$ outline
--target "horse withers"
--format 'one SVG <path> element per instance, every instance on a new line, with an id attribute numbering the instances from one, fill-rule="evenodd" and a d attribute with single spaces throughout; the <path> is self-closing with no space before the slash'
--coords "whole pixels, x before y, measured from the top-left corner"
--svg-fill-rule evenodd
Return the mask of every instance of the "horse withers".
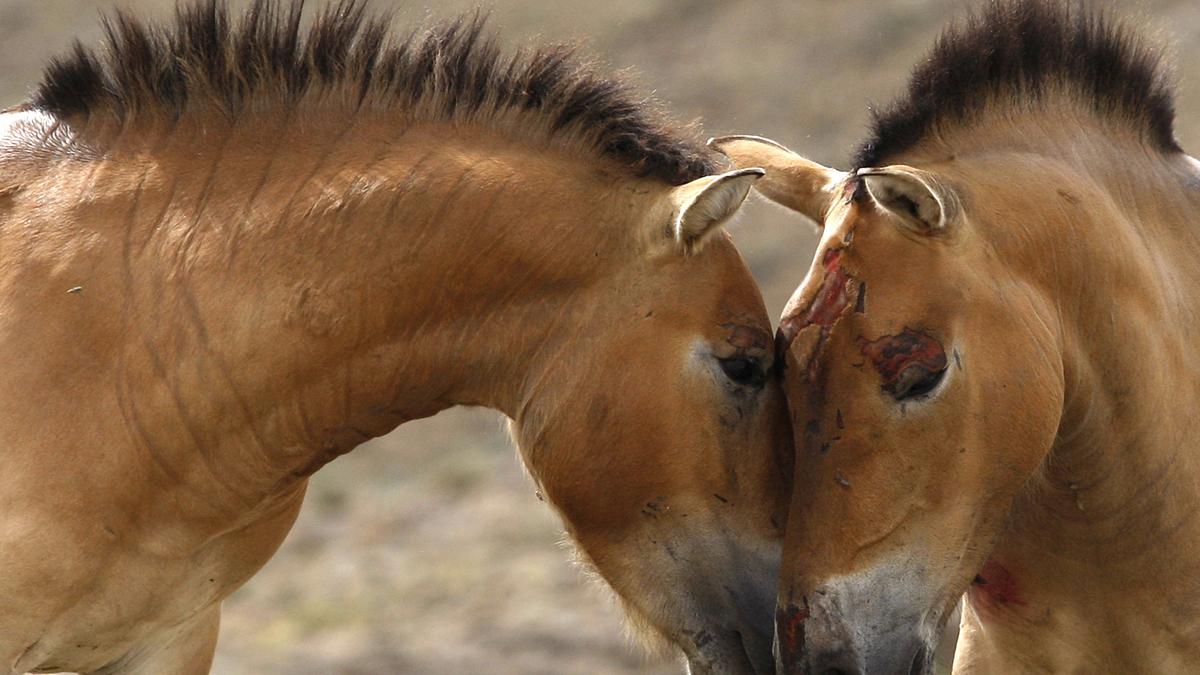
<path id="1" fill-rule="evenodd" d="M 955 672 L 1190 672 L 1200 660 L 1200 415 L 1200 357 L 1195 338 L 1200 325 L 1200 166 L 1175 144 L 1171 94 L 1155 50 L 1116 20 L 1081 4 L 1005 0 L 947 33 L 913 76 L 908 95 L 882 112 L 849 173 L 821 167 L 770 141 L 746 136 L 713 141 L 740 165 L 767 168 L 760 191 L 822 225 L 822 239 L 806 278 L 783 313 L 779 338 L 786 355 L 786 383 L 798 455 L 777 612 L 778 665 L 783 673 L 927 673 L 942 624 L 965 592 Z"/>
<path id="2" fill-rule="evenodd" d="M 108 21 L 106 51 L 78 50 L 51 65 L 30 103 L 0 115 L 0 351 L 5 368 L 0 399 L 0 670 L 203 674 L 212 660 L 222 599 L 249 579 L 274 552 L 297 516 L 308 477 L 330 460 L 403 423 L 455 405 L 484 405 L 508 415 L 522 458 L 579 548 L 621 599 L 635 623 L 679 646 L 694 673 L 760 673 L 772 670 L 772 614 L 791 465 L 786 409 L 774 373 L 771 329 L 758 288 L 723 228 L 762 171 L 722 171 L 714 153 L 666 123 L 623 85 L 576 62 L 566 49 L 545 47 L 505 58 L 471 17 L 390 43 L 385 22 L 366 19 L 361 1 L 339 2 L 302 30 L 299 3 L 256 2 L 237 20 L 217 1 L 185 6 L 173 26 L 155 30 L 123 14 Z"/>

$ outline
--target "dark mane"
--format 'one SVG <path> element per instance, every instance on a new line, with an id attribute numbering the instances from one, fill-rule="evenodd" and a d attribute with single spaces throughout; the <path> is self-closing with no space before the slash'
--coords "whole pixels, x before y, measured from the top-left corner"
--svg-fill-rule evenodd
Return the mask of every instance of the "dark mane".
<path id="1" fill-rule="evenodd" d="M 1174 136 L 1174 97 L 1160 51 L 1146 44 L 1140 36 L 1104 9 L 1089 8 L 1084 0 L 990 0 L 982 12 L 943 32 L 925 61 L 912 73 L 905 96 L 874 115 L 872 136 L 860 146 L 853 160 L 855 168 L 874 166 L 917 145 L 940 127 L 967 124 L 984 112 L 1011 101 L 1025 108 L 1037 103 L 1048 90 L 1064 93 L 1106 118 L 1117 119 L 1141 131 L 1146 141 L 1162 152 L 1181 151 Z"/>
<path id="2" fill-rule="evenodd" d="M 290 106 L 313 95 L 340 96 L 354 106 L 388 106 L 442 120 L 486 120 L 519 113 L 525 126 L 540 125 L 549 135 L 578 138 L 601 154 L 623 163 L 634 173 L 679 184 L 717 171 L 715 157 L 691 134 L 674 130 L 657 110 L 618 79 L 600 74 L 574 57 L 573 48 L 560 45 L 503 55 L 494 38 L 484 32 L 485 19 L 478 11 L 397 40 L 390 36 L 388 17 L 367 17 L 364 0 L 341 0 L 325 8 L 305 29 L 301 20 L 302 0 L 255 0 L 239 19 L 232 19 L 224 0 L 198 0 L 178 9 L 175 21 L 167 27 L 149 25 L 121 11 L 105 19 L 105 50 L 97 52 L 76 43 L 70 55 L 50 62 L 32 98 L 32 105 L 60 117 L 107 112 L 123 119 L 141 111 L 179 116 L 194 107 L 217 108 L 234 117 L 254 102 L 267 100 Z"/>

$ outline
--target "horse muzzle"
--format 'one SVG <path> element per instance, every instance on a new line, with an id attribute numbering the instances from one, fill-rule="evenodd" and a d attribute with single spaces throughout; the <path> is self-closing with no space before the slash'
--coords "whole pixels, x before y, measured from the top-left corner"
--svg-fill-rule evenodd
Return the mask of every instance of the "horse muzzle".
<path id="1" fill-rule="evenodd" d="M 936 638 L 940 631 L 940 620 L 925 609 L 922 594 L 904 582 L 904 575 L 891 570 L 876 569 L 824 583 L 809 590 L 794 589 L 781 600 L 776 613 L 776 664 L 780 675 L 922 675 L 931 672 Z"/>

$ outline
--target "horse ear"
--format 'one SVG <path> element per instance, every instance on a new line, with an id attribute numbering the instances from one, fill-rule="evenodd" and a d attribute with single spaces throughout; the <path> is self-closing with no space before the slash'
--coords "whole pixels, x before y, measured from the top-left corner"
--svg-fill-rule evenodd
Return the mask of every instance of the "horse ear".
<path id="1" fill-rule="evenodd" d="M 930 174 L 905 165 L 894 165 L 886 167 L 860 169 L 856 174 L 864 180 L 868 192 L 874 202 L 897 218 L 909 228 L 923 234 L 935 234 L 944 232 L 957 213 L 957 200 L 952 191 Z"/>
<path id="2" fill-rule="evenodd" d="M 805 215 L 822 227 L 828 211 L 835 198 L 835 187 L 847 174 L 808 160 L 776 142 L 756 136 L 737 135 L 713 138 L 708 141 L 709 147 L 728 156 L 736 166 L 757 166 L 766 169 L 766 175 L 756 186 L 760 193 L 772 201 Z"/>
<path id="3" fill-rule="evenodd" d="M 672 226 L 671 230 L 675 241 L 689 252 L 698 248 L 709 234 L 717 230 L 734 215 L 745 199 L 751 187 L 765 172 L 760 168 L 747 168 L 701 178 L 672 189 L 670 199 L 673 205 Z"/>

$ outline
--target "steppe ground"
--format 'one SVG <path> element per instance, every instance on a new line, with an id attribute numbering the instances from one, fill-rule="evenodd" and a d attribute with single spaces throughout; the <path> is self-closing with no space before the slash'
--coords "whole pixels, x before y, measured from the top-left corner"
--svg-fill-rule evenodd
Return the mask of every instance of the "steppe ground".
<path id="1" fill-rule="evenodd" d="M 621 617 L 603 591 L 573 564 L 555 516 L 537 500 L 508 440 L 499 415 L 485 410 L 454 410 L 411 424 L 340 459 L 315 476 L 304 511 L 289 539 L 266 568 L 226 602 L 216 674 L 315 673 L 679 673 L 672 660 L 646 660 L 622 638 Z M 494 0 L 491 24 L 513 46 L 533 39 L 583 41 L 585 50 L 618 68 L 634 68 L 640 82 L 684 119 L 701 118 L 707 133 L 754 133 L 773 137 L 823 163 L 842 166 L 867 122 L 869 104 L 888 100 L 949 16 L 969 3 L 944 0 L 543 0 Z M 46 58 L 68 49 L 71 38 L 96 39 L 99 12 L 115 3 L 104 0 L 0 0 L 0 105 L 20 102 L 33 85 Z M 806 271 L 815 240 L 810 224 L 757 200 L 747 208 L 734 233 L 764 290 L 773 317 Z M 1200 137 L 1200 5 L 1194 0 L 1118 2 L 1123 10 L 1141 11 L 1176 49 L 1181 84 L 1179 137 L 1194 152 Z M 402 28 L 453 14 L 476 3 L 465 0 L 378 2 L 374 6 L 395 9 Z M 122 0 L 118 3 L 148 17 L 167 18 L 174 0 Z"/>

